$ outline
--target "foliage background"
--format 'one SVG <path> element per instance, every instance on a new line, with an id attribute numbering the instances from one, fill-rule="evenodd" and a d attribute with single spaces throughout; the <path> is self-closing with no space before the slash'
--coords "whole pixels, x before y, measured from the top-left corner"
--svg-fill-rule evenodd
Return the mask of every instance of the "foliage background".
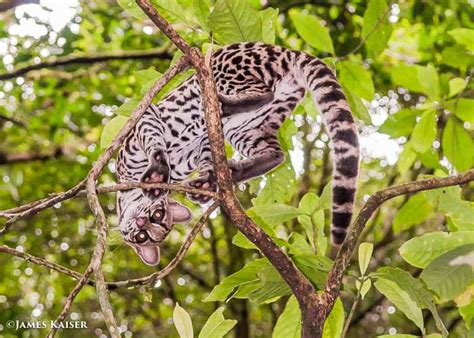
<path id="1" fill-rule="evenodd" d="M 189 42 L 204 49 L 237 41 L 260 40 L 306 51 L 324 59 L 338 73 L 361 129 L 363 155 L 358 206 L 372 193 L 393 184 L 432 175 L 443 176 L 473 168 L 474 103 L 470 69 L 474 63 L 474 9 L 471 1 L 309 1 L 200 0 L 154 0 L 155 5 Z M 45 67 L 0 82 L 0 209 L 6 209 L 68 188 L 84 177 L 95 159 L 134 107 L 132 98 L 138 98 L 150 81 L 166 70 L 178 53 L 130 1 L 41 1 L 40 5 L 26 5 L 0 14 L 0 73 L 70 55 L 90 56 L 160 48 L 164 52 L 160 57 L 87 62 L 59 67 Z M 473 186 L 463 186 L 401 197 L 385 204 L 369 224 L 363 240 L 374 244 L 373 257 L 363 279 L 356 263 L 348 270 L 343 291 L 324 336 L 339 337 L 343 322 L 368 275 L 374 285 L 354 311 L 348 337 L 373 336 L 396 333 L 417 334 L 438 332 L 434 313 L 438 313 L 454 337 L 473 336 L 474 276 L 467 264 L 454 271 L 441 270 L 455 257 L 472 255 L 474 238 Z M 111 291 L 111 303 L 125 336 L 170 337 L 178 336 L 171 317 L 176 301 L 190 313 L 196 333 L 215 309 L 225 304 L 225 317 L 238 320 L 231 334 L 238 337 L 296 336 L 298 312 L 283 281 L 226 219 L 218 213 L 197 238 L 185 260 L 173 273 L 152 287 Z M 318 286 L 331 262 L 327 237 L 328 225 L 330 166 L 327 136 L 320 124 L 319 112 L 306 99 L 279 132 L 289 161 L 268 175 L 240 187 L 239 196 L 251 216 L 284 247 L 301 270 Z M 84 200 L 76 199 L 19 222 L 0 240 L 4 244 L 81 271 L 87 266 L 95 240 L 95 224 Z M 6 320 L 49 320 L 56 317 L 75 280 L 4 254 L 0 256 L 0 336 L 44 336 L 43 330 L 7 330 Z M 154 271 L 140 262 L 133 251 L 124 244 L 117 231 L 111 231 L 104 263 L 107 280 L 133 279 Z M 82 337 L 107 334 L 93 288 L 85 287 L 74 304 L 71 318 L 87 321 L 88 330 L 62 331 L 63 335 Z M 177 251 L 188 228 L 179 224 L 163 247 L 163 266 Z M 111 226 L 116 226 L 114 195 L 101 196 Z M 246 265 L 245 273 L 235 274 L 228 289 L 214 286 Z M 113 162 L 100 179 L 105 183 L 115 182 Z M 198 218 L 200 209 L 187 202 Z M 426 304 L 416 298 L 416 293 L 425 295 Z M 414 284 L 424 291 L 410 292 Z"/>

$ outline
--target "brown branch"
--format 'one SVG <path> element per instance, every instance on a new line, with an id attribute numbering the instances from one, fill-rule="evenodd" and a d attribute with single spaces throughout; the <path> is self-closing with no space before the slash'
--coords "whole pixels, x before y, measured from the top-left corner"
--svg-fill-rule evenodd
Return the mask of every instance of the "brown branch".
<path id="1" fill-rule="evenodd" d="M 135 60 L 154 59 L 156 58 L 170 60 L 172 56 L 167 48 L 161 48 L 149 50 L 147 51 L 139 50 L 112 52 L 90 54 L 84 55 L 68 55 L 36 64 L 33 64 L 22 67 L 7 73 L 0 74 L 0 81 L 14 78 L 25 75 L 32 71 L 43 69 L 48 69 L 71 65 L 83 64 L 87 64 L 117 60 Z"/>
<path id="2" fill-rule="evenodd" d="M 26 4 L 39 4 L 40 1 L 38 0 L 8 0 L 10 1 L 6 1 L 0 2 L 0 12 L 4 12 L 8 10 L 12 9 L 18 6 Z"/>
<path id="3" fill-rule="evenodd" d="M 2 152 L 0 152 L 0 165 L 7 165 L 20 163 L 34 161 L 44 161 L 60 157 L 63 153 L 62 149 L 59 147 L 52 151 L 44 153 L 39 152 L 35 152 L 15 153 L 11 154 Z"/>
<path id="4" fill-rule="evenodd" d="M 208 190 L 192 188 L 181 184 L 151 183 L 136 182 L 124 182 L 116 184 L 97 187 L 97 193 L 110 193 L 114 192 L 134 189 L 138 188 L 143 189 L 148 189 L 157 188 L 181 192 L 186 192 L 194 194 L 199 194 L 212 197 L 213 199 L 218 200 L 219 196 L 214 192 Z M 72 195 L 63 193 L 53 193 L 48 197 L 6 210 L 0 211 L 0 217 L 13 218 L 9 222 L 13 223 L 13 222 L 25 217 L 35 214 L 49 207 L 45 203 L 54 198 L 57 203 L 73 198 L 85 196 L 87 191 L 81 190 Z M 3 230 L 1 230 L 0 235 L 3 234 Z"/>
<path id="5" fill-rule="evenodd" d="M 324 290 L 324 305 L 329 312 L 338 296 L 342 281 L 344 271 L 346 270 L 356 246 L 359 237 L 370 218 L 376 209 L 384 202 L 395 197 L 412 193 L 444 187 L 459 185 L 474 181 L 474 169 L 459 175 L 440 178 L 431 178 L 423 180 L 409 182 L 379 191 L 371 195 L 360 211 L 352 225 L 344 243 L 342 244 L 332 269 L 329 273 Z"/>

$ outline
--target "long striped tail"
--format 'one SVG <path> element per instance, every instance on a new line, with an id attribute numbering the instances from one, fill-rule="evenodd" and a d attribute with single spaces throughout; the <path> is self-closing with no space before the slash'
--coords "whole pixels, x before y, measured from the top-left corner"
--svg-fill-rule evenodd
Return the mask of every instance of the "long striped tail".
<path id="1" fill-rule="evenodd" d="M 311 91 L 315 103 L 320 111 L 331 141 L 331 155 L 333 163 L 333 194 L 332 217 L 331 235 L 333 243 L 337 245 L 342 244 L 346 236 L 347 229 L 351 222 L 355 198 L 359 168 L 360 152 L 358 134 L 355 122 L 341 87 L 331 69 L 320 60 L 301 52 L 295 60 L 296 66 L 300 71 L 301 79 L 307 89 Z"/>

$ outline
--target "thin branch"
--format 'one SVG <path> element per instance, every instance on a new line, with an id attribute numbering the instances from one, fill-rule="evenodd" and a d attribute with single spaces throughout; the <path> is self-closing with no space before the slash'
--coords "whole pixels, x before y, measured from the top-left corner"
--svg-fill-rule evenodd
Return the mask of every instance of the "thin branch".
<path id="1" fill-rule="evenodd" d="M 431 178 L 423 180 L 409 182 L 379 191 L 371 195 L 357 216 L 351 227 L 347 237 L 340 249 L 332 269 L 329 273 L 324 290 L 324 302 L 329 312 L 339 293 L 344 271 L 346 270 L 359 238 L 366 224 L 374 212 L 382 203 L 395 197 L 407 194 L 450 186 L 465 184 L 474 180 L 474 169 L 459 175 L 440 178 Z"/>
<path id="2" fill-rule="evenodd" d="M 0 12 L 4 12 L 8 10 L 12 9 L 18 6 L 28 4 L 39 4 L 40 1 L 38 0 L 11 0 L 7 1 L 4 1 L 0 3 Z"/>
<path id="3" fill-rule="evenodd" d="M 29 126 L 24 122 L 22 121 L 12 117 L 10 117 L 0 114 L 0 120 L 4 120 L 5 121 L 10 122 L 23 128 L 27 128 Z"/>
<path id="4" fill-rule="evenodd" d="M 12 154 L 0 152 L 0 165 L 7 165 L 20 163 L 34 161 L 44 161 L 60 157 L 63 153 L 62 149 L 59 147 L 51 151 L 46 153 L 36 152 L 14 153 Z"/>
<path id="5" fill-rule="evenodd" d="M 199 194 L 211 197 L 216 200 L 220 199 L 217 193 L 207 190 L 194 188 L 181 184 L 152 183 L 136 182 L 124 182 L 116 184 L 97 187 L 97 193 L 109 193 L 134 189 L 138 188 L 143 189 L 148 189 L 157 188 L 181 192 L 185 192 L 193 194 Z M 54 198 L 57 203 L 73 198 L 85 196 L 87 191 L 81 190 L 72 196 L 70 194 L 60 193 L 53 193 L 48 197 L 6 210 L 0 211 L 0 217 L 15 218 L 15 221 L 30 215 L 35 214 L 49 207 L 43 207 L 46 202 Z M 58 201 L 58 196 L 63 196 L 59 199 Z"/>
<path id="6" fill-rule="evenodd" d="M 7 80 L 28 74 L 29 72 L 42 69 L 48 69 L 71 65 L 83 64 L 87 64 L 117 60 L 133 60 L 156 59 L 156 58 L 170 60 L 172 57 L 167 46 L 164 48 L 160 48 L 149 50 L 134 50 L 130 51 L 108 52 L 98 53 L 83 55 L 68 55 L 39 63 L 37 64 L 33 64 L 22 67 L 7 73 L 0 74 L 0 80 Z"/>

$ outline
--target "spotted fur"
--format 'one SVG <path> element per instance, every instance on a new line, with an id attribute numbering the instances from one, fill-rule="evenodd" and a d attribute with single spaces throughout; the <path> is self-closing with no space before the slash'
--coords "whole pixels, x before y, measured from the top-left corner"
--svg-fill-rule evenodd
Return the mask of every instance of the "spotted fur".
<path id="1" fill-rule="evenodd" d="M 220 49 L 213 54 L 211 62 L 222 110 L 222 120 L 225 138 L 245 159 L 240 161 L 229 161 L 234 181 L 239 182 L 264 174 L 285 161 L 277 137 L 278 129 L 302 99 L 307 90 L 311 92 L 315 102 L 319 108 L 331 140 L 333 168 L 333 201 L 331 234 L 334 243 L 341 245 L 352 216 L 359 165 L 359 146 L 357 128 L 342 90 L 332 70 L 320 60 L 302 52 L 260 43 L 249 42 L 230 45 Z M 189 186 L 212 190 L 216 188 L 199 87 L 196 76 L 192 76 L 157 104 L 150 106 L 120 149 L 117 162 L 118 181 L 140 180 L 148 182 L 178 182 L 186 179 L 195 171 L 201 173 L 199 177 L 188 182 Z M 190 219 L 190 214 L 185 207 L 166 197 L 167 191 L 156 190 L 144 191 L 136 190 L 118 193 L 120 229 L 127 243 L 133 246 L 147 264 L 157 264 L 156 248 L 168 233 L 173 223 Z M 208 196 L 188 195 L 194 202 L 208 203 Z M 148 238 L 142 243 L 137 243 L 137 236 L 140 232 L 139 241 Z M 153 217 L 157 209 L 160 217 Z"/>

